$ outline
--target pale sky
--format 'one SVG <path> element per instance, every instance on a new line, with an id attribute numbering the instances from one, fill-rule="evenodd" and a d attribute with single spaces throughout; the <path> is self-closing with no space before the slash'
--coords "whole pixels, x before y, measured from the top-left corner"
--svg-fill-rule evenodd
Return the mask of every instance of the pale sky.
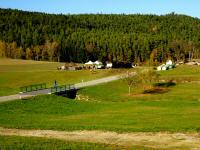
<path id="1" fill-rule="evenodd" d="M 134 14 L 138 13 L 143 14 L 155 14 L 160 15 L 167 14 L 173 12 L 180 14 L 183 14 L 191 16 L 200 18 L 200 10 L 199 6 L 200 2 L 199 0 L 0 0 L 0 8 L 10 8 L 24 10 L 42 12 L 60 14 L 60 13 L 65 14 L 77 14 L 90 13 L 97 14 L 95 13 L 118 14 L 123 14 L 121 13 L 130 14 Z"/>

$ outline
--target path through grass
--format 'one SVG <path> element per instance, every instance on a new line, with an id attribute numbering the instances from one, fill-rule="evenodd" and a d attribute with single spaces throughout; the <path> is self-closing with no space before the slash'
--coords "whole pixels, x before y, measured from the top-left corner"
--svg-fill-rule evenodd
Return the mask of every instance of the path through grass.
<path id="1" fill-rule="evenodd" d="M 115 86 L 120 82 L 108 83 L 110 84 L 96 86 L 91 90 L 92 87 L 79 93 L 83 95 L 86 93 L 89 98 L 88 101 L 77 101 L 68 99 L 63 97 L 51 96 L 42 96 L 36 97 L 26 100 L 19 100 L 11 102 L 1 103 L 0 106 L 0 126 L 16 128 L 43 129 L 66 130 L 106 130 L 122 132 L 123 131 L 160 131 L 183 132 L 189 131 L 194 132 L 200 132 L 200 99 L 199 101 L 200 93 L 195 92 L 200 89 L 200 85 L 181 84 L 168 93 L 152 95 L 128 97 L 124 92 L 117 92 L 119 87 Z M 110 85 L 112 85 L 112 90 L 109 92 L 115 91 L 112 98 L 107 92 Z M 188 86 L 194 86 L 194 87 L 187 91 Z M 186 94 L 181 94 L 184 90 Z M 98 95 L 96 91 L 102 91 L 98 93 Z"/>
<path id="2" fill-rule="evenodd" d="M 90 80 L 104 77 L 116 74 L 119 71 L 115 70 L 100 70 L 92 71 L 88 70 L 72 71 L 59 71 L 55 68 L 64 64 L 64 63 L 43 62 L 37 61 L 22 60 L 4 59 L 0 59 L 0 96 L 9 95 L 14 94 L 19 92 L 19 87 L 20 87 L 33 84 L 42 83 L 47 83 L 48 87 L 53 85 L 54 81 L 57 80 L 59 85 L 60 84 L 72 84 Z"/>

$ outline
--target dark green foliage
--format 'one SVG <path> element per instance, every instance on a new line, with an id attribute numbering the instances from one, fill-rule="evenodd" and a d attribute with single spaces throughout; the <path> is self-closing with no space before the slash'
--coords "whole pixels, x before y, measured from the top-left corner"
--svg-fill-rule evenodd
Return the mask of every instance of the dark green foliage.
<path id="1" fill-rule="evenodd" d="M 184 60 L 189 57 L 195 58 L 199 58 L 200 54 L 199 50 L 200 46 L 200 21 L 198 18 L 194 18 L 187 16 L 174 14 L 174 13 L 163 16 L 149 15 L 123 15 L 105 14 L 64 15 L 56 15 L 31 12 L 25 12 L 17 10 L 4 9 L 0 9 L 0 39 L 4 44 L 3 45 L 7 44 L 6 54 L 0 52 L 0 56 L 5 56 L 13 58 L 22 58 L 38 60 L 63 61 L 84 62 L 88 60 L 94 60 L 98 59 L 102 61 L 125 62 L 130 62 L 141 63 L 147 62 L 154 64 L 165 61 L 169 58 L 175 60 Z M 12 50 L 17 48 L 10 46 L 13 42 L 17 43 L 18 51 Z M 23 49 L 22 53 L 19 48 Z M 15 56 L 17 52 L 20 54 Z"/>

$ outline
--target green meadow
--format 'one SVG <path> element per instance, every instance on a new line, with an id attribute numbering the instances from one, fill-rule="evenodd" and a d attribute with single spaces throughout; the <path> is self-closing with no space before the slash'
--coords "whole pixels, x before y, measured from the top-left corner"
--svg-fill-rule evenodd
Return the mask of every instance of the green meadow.
<path id="1" fill-rule="evenodd" d="M 118 73 L 118 70 L 100 70 L 92 71 L 88 70 L 72 71 L 65 71 L 57 70 L 57 67 L 64 65 L 64 63 L 42 62 L 38 61 L 24 60 L 4 59 L 0 59 L 0 96 L 15 94 L 19 92 L 19 88 L 23 86 L 40 83 L 47 83 L 47 87 L 53 86 L 54 81 L 57 80 L 58 84 L 72 84 L 82 82 L 82 80 L 85 81 L 108 76 Z"/>
<path id="2" fill-rule="evenodd" d="M 185 82 L 196 81 L 200 81 L 200 66 L 195 66 L 179 65 L 181 66 L 176 66 L 178 67 L 174 69 L 169 71 L 162 71 L 158 73 L 160 73 L 162 78 L 168 80 L 172 79 L 173 81 L 173 79 L 181 82 L 182 80 L 182 82 L 187 81 Z"/>
<path id="3" fill-rule="evenodd" d="M 120 132 L 137 132 L 135 131 L 144 132 L 155 132 L 159 131 L 180 132 L 200 132 L 200 93 L 198 92 L 200 88 L 200 84 L 190 83 L 182 83 L 169 88 L 168 92 L 153 94 L 142 94 L 140 90 L 132 89 L 132 96 L 128 96 L 127 85 L 120 81 L 109 83 L 83 89 L 77 92 L 81 100 L 76 100 L 60 97 L 54 95 L 40 96 L 24 100 L 18 100 L 11 102 L 0 103 L 0 126 L 4 127 L 13 128 L 38 129 L 65 130 L 105 130 Z"/>
<path id="4" fill-rule="evenodd" d="M 161 84 L 157 91 L 149 92 L 144 93 L 144 87 L 140 86 L 131 88 L 131 95 L 128 94 L 128 86 L 124 81 L 120 80 L 95 86 L 85 88 L 78 90 L 76 99 L 70 99 L 65 97 L 53 95 L 48 95 L 33 97 L 32 98 L 0 103 L 0 127 L 26 129 L 42 129 L 70 131 L 77 130 L 96 130 L 122 132 L 185 132 L 200 133 L 200 74 L 199 66 L 178 66 L 176 69 L 167 71 L 159 72 L 160 76 L 160 80 L 164 80 L 167 83 L 171 80 L 177 80 L 174 84 Z M 38 62 L 11 60 L 7 60 L 0 64 L 0 95 L 7 95 L 18 92 L 18 87 L 36 83 L 47 82 L 49 87 L 56 78 L 60 84 L 69 83 L 76 83 L 82 80 L 89 80 L 107 76 L 128 71 L 126 70 L 100 70 L 93 72 L 87 70 L 77 71 L 57 71 L 56 67 L 62 65 L 58 63 Z M 3 149 L 37 149 L 41 147 L 41 149 L 124 149 L 128 148 L 120 147 L 114 145 L 108 145 L 91 143 L 77 142 L 68 142 L 51 139 L 37 138 L 27 138 L 11 136 L 0 136 L 0 144 Z M 127 147 L 130 149 L 148 149 L 150 148 L 138 147 Z M 143 69 L 142 67 L 136 70 Z M 135 71 L 135 69 L 130 70 Z"/>

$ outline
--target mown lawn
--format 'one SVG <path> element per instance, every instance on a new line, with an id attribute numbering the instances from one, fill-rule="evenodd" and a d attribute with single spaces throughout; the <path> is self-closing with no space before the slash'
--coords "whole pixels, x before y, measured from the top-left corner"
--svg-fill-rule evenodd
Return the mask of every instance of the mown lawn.
<path id="1" fill-rule="evenodd" d="M 125 149 L 132 150 L 136 149 L 139 150 L 149 150 L 153 148 L 147 148 L 140 146 L 126 146 L 128 147 L 116 145 L 100 144 L 95 143 L 77 142 L 70 142 L 53 139 L 40 138 L 28 137 L 7 136 L 0 136 L 0 149 L 3 150 L 110 150 L 114 149 L 117 150 L 121 150 Z"/>
<path id="2" fill-rule="evenodd" d="M 0 103 L 0 126 L 5 127 L 19 128 L 38 129 L 72 130 L 107 130 L 120 132 L 129 131 L 161 131 L 182 132 L 189 131 L 200 132 L 200 84 L 191 82 L 173 84 L 175 85 L 163 88 L 167 88 L 164 92 L 151 94 L 152 93 L 143 94 L 143 87 L 132 87 L 132 95 L 128 95 L 128 87 L 122 80 L 117 81 L 92 87 L 85 88 L 78 91 L 78 96 L 80 100 L 73 100 L 63 97 L 59 97 L 52 95 L 34 97 L 26 100 L 19 100 L 11 102 Z M 40 62 L 16 60 L 7 60 L 0 64 L 0 72 L 0 94 L 7 94 L 18 91 L 18 87 L 25 85 L 42 81 L 50 84 L 56 78 L 59 83 L 72 83 L 83 79 L 87 80 L 117 73 L 118 70 L 101 70 L 94 73 L 86 70 L 80 71 L 56 71 L 55 69 L 58 63 Z M 177 77 L 184 80 L 186 76 L 192 76 L 195 81 L 199 77 L 198 66 L 180 66 L 174 70 L 160 72 L 162 78 L 170 79 L 170 77 Z"/>
<path id="3" fill-rule="evenodd" d="M 63 65 L 63 63 L 42 62 L 38 61 L 21 60 L 5 59 L 0 59 L 0 96 L 8 95 L 18 93 L 21 86 L 23 86 L 40 83 L 47 83 L 48 87 L 52 86 L 54 82 L 54 80 L 58 80 L 58 84 L 72 84 L 80 82 L 94 79 L 112 75 L 116 74 L 119 70 L 100 70 L 92 71 L 88 70 L 72 71 L 59 71 L 58 72 L 57 67 Z"/>
<path id="4" fill-rule="evenodd" d="M 78 94 L 83 97 L 88 97 L 81 100 L 71 100 L 64 97 L 59 97 L 51 95 L 35 97 L 27 100 L 19 100 L 11 102 L 0 103 L 0 126 L 4 127 L 17 128 L 40 129 L 67 130 L 107 130 L 120 132 L 139 131 L 150 131 L 154 132 L 159 131 L 184 132 L 200 132 L 200 93 L 198 92 L 200 88 L 200 84 L 188 83 L 179 84 L 173 87 L 170 87 L 170 90 L 165 93 L 159 94 L 140 94 L 140 90 L 133 91 L 134 95 L 128 96 L 125 83 L 119 81 L 115 82 L 79 90 Z"/>
<path id="5" fill-rule="evenodd" d="M 122 80 L 78 90 L 78 94 L 79 100 L 74 100 L 63 97 L 59 97 L 54 95 L 40 96 L 24 100 L 16 100 L 16 101 L 0 103 L 0 127 L 34 129 L 67 130 L 65 131 L 78 130 L 98 130 L 122 132 L 155 132 L 159 131 L 178 132 L 200 132 L 200 83 L 190 82 L 179 82 L 168 87 L 162 87 L 166 90 L 162 92 L 143 94 L 143 87 L 133 87 L 131 90 L 131 95 L 128 95 L 128 86 Z M 56 63 L 47 63 L 43 62 L 38 64 L 30 61 L 28 63 L 20 61 L 21 65 L 8 61 L 7 65 L 0 64 L 0 95 L 3 95 L 18 92 L 18 87 L 42 81 L 47 82 L 50 87 L 53 80 L 57 79 L 60 84 L 68 83 L 72 83 L 83 80 L 88 80 L 114 74 L 119 70 L 101 70 L 94 73 L 87 71 L 78 71 L 74 72 L 56 71 Z M 121 149 L 125 148 L 114 145 L 109 145 L 75 142 L 68 142 L 56 140 L 52 140 L 41 138 L 28 138 L 18 137 L 0 136 L 0 141 L 1 149 Z M 200 73 L 198 66 L 179 66 L 174 70 L 159 72 L 160 79 L 169 80 L 173 79 L 181 81 L 199 81 Z M 127 147 L 130 149 L 149 149 L 141 147 Z"/>

